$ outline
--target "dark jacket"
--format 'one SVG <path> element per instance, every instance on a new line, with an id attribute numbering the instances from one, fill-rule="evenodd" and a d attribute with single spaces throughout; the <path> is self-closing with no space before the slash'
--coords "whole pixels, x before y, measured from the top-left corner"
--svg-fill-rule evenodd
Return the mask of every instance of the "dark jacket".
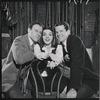
<path id="1" fill-rule="evenodd" d="M 97 75 L 94 67 L 92 63 L 85 47 L 85 46 L 79 37 L 74 35 L 69 35 L 67 39 L 67 47 L 66 47 L 68 51 L 68 54 L 70 59 L 68 63 L 69 63 L 69 66 L 71 70 L 70 75 L 70 87 L 77 89 L 79 88 L 80 84 L 86 80 L 91 80 L 96 81 L 94 80 L 99 80 L 99 76 Z"/>

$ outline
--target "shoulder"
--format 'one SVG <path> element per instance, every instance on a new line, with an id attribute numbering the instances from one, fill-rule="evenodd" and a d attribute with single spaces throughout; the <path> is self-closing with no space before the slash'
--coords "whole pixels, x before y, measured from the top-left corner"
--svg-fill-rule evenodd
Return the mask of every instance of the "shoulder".
<path id="1" fill-rule="evenodd" d="M 23 36 L 17 36 L 14 40 L 22 39 Z"/>
<path id="2" fill-rule="evenodd" d="M 74 43 L 82 42 L 81 38 L 79 36 L 75 35 L 70 35 L 68 38 L 68 42 L 69 40 L 71 44 L 71 42 Z"/>
<path id="3" fill-rule="evenodd" d="M 69 35 L 69 37 L 67 38 L 71 39 L 75 40 L 73 39 L 77 40 L 81 40 L 79 36 L 75 35 Z"/>
<path id="4" fill-rule="evenodd" d="M 62 46 L 63 45 L 59 44 L 55 46 L 57 47 L 54 49 L 58 50 L 62 50 Z"/>
<path id="5" fill-rule="evenodd" d="M 68 47 L 70 44 L 70 48 L 71 47 L 79 48 L 77 47 L 81 48 L 79 47 L 85 47 L 84 43 L 83 42 L 79 36 L 74 35 L 70 35 L 68 38 Z"/>
<path id="6" fill-rule="evenodd" d="M 26 36 L 27 35 L 20 35 L 22 36 L 17 36 L 14 40 L 13 42 L 21 41 L 25 40 Z"/>
<path id="7" fill-rule="evenodd" d="M 59 44 L 58 43 L 57 48 L 62 48 L 62 46 L 63 45 Z"/>
<path id="8" fill-rule="evenodd" d="M 34 43 L 34 47 L 40 47 L 40 46 L 37 42 L 35 45 Z"/>
<path id="9" fill-rule="evenodd" d="M 13 47 L 21 45 L 26 45 L 28 41 L 28 37 L 25 36 L 27 35 L 21 35 L 23 36 L 18 36 L 13 40 L 12 47 L 15 46 Z"/>

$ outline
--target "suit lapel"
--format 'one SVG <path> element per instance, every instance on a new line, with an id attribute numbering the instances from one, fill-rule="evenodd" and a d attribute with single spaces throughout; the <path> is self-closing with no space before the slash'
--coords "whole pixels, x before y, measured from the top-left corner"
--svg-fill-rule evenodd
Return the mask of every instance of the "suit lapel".
<path id="1" fill-rule="evenodd" d="M 26 34 L 25 37 L 25 41 L 29 50 L 31 50 L 30 43 L 29 44 L 28 34 Z"/>
<path id="2" fill-rule="evenodd" d="M 69 49 L 70 39 L 70 35 L 69 35 L 66 42 L 66 47 L 69 54 Z"/>

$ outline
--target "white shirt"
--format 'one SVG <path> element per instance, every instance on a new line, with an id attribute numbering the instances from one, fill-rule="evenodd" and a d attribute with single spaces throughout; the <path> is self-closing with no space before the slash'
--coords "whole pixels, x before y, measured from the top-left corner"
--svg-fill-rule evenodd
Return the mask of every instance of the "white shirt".
<path id="1" fill-rule="evenodd" d="M 66 46 L 67 48 L 67 41 L 66 39 L 63 43 L 64 47 L 66 51 L 67 52 L 68 52 Z"/>
<path id="2" fill-rule="evenodd" d="M 31 47 L 34 43 L 30 37 L 28 35 L 29 42 Z"/>

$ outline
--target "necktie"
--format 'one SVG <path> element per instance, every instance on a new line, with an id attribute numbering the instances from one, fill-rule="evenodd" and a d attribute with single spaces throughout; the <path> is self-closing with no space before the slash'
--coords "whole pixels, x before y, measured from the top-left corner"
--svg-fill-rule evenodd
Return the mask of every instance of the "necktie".
<path id="1" fill-rule="evenodd" d="M 68 52 L 65 50 L 65 46 L 66 45 L 62 44 L 63 50 L 63 54 L 65 63 L 68 67 L 70 64 L 70 60 Z"/>
<path id="2" fill-rule="evenodd" d="M 65 46 L 66 45 L 62 44 L 63 52 L 64 57 L 67 53 L 68 54 L 69 53 L 65 50 Z"/>
<path id="3" fill-rule="evenodd" d="M 31 51 L 34 52 L 34 44 L 32 44 L 31 47 Z"/>

